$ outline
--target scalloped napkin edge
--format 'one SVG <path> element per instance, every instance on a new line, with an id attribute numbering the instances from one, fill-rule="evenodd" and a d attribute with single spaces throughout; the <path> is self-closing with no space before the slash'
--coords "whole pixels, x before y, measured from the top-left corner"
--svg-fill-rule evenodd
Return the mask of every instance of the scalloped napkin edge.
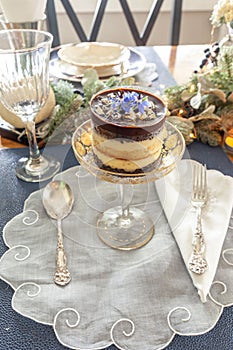
<path id="1" fill-rule="evenodd" d="M 189 159 L 178 162 L 176 168 L 169 174 L 163 178 L 155 182 L 156 189 L 158 193 L 160 200 L 174 236 L 178 245 L 187 269 L 197 290 L 202 302 L 206 302 L 209 291 L 214 279 L 223 245 L 228 228 L 232 210 L 233 202 L 233 178 L 229 176 L 225 176 L 221 172 L 214 170 L 207 170 L 208 196 L 207 203 L 203 209 L 202 220 L 202 224 L 206 245 L 206 257 L 209 267 L 207 271 L 202 275 L 198 275 L 192 272 L 188 268 L 188 261 L 192 251 L 192 236 L 196 221 L 195 210 L 191 204 L 192 182 L 192 165 L 196 162 Z"/>

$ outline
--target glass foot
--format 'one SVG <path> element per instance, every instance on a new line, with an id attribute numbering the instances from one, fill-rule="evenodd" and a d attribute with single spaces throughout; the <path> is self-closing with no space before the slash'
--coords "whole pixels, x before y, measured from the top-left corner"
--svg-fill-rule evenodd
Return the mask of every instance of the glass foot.
<path id="1" fill-rule="evenodd" d="M 18 178 L 24 181 L 29 182 L 41 182 L 47 180 L 51 178 L 58 172 L 60 168 L 60 164 L 58 161 L 51 157 L 44 157 L 40 156 L 40 160 L 36 163 L 32 163 L 31 159 L 29 158 L 21 158 L 18 162 L 16 168 L 16 174 Z"/>
<path id="2" fill-rule="evenodd" d="M 123 250 L 132 250 L 141 247 L 147 243 L 152 237 L 154 233 L 154 225 L 152 220 L 146 213 L 139 209 L 134 207 L 130 207 L 127 215 L 122 215 L 122 207 L 117 207 L 106 210 L 98 219 L 97 222 L 97 232 L 100 239 L 107 245 L 113 248 Z"/>

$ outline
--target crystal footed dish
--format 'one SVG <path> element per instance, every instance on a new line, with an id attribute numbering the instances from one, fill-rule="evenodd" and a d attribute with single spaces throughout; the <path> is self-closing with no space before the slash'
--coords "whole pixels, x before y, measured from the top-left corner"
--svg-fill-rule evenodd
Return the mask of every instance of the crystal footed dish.
<path id="1" fill-rule="evenodd" d="M 97 233 L 100 239 L 107 245 L 112 248 L 122 250 L 131 250 L 140 248 L 149 242 L 153 236 L 155 231 L 154 224 L 149 215 L 139 208 L 131 205 L 131 201 L 135 188 L 131 185 L 147 183 L 158 179 L 164 176 L 173 170 L 177 161 L 181 159 L 185 149 L 185 143 L 183 137 L 178 130 L 166 121 L 163 130 L 163 144 L 161 153 L 152 170 L 146 172 L 130 173 L 109 171 L 100 167 L 97 162 L 93 151 L 92 142 L 92 134 L 91 121 L 89 120 L 76 129 L 72 139 L 72 146 L 76 157 L 80 164 L 92 174 L 101 180 L 120 184 L 120 189 L 121 205 L 106 210 L 98 215 L 96 219 L 96 223 Z"/>
<path id="2" fill-rule="evenodd" d="M 116 183 L 120 182 L 124 184 L 138 184 L 156 180 L 166 175 L 173 170 L 177 162 L 182 158 L 185 148 L 185 142 L 182 135 L 173 125 L 166 121 L 163 132 L 163 147 L 160 156 L 153 169 L 147 172 L 129 173 L 108 171 L 98 166 L 93 153 L 92 144 L 91 123 L 90 119 L 78 127 L 74 133 L 72 139 L 72 147 L 75 155 L 79 163 L 86 168 L 89 172 L 103 180 Z"/>

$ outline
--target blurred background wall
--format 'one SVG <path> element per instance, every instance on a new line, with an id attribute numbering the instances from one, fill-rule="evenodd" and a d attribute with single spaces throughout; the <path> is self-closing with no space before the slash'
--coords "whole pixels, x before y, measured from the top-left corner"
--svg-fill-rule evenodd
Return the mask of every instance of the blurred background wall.
<path id="1" fill-rule="evenodd" d="M 205 44 L 210 42 L 211 36 L 211 24 L 209 19 L 214 5 L 218 0 L 183 0 L 183 7 L 180 37 L 180 44 Z M 97 39 L 100 41 L 119 42 L 125 45 L 134 45 L 134 42 L 118 0 L 109 0 L 107 6 Z M 158 18 L 147 44 L 150 45 L 165 45 L 169 44 L 170 19 L 172 4 L 173 0 L 165 0 Z M 59 0 L 55 0 L 58 22 L 59 26 L 61 43 L 80 42 L 70 22 L 66 15 L 64 8 Z M 70 0 L 86 33 L 89 33 L 94 12 L 97 0 Z M 129 5 L 138 27 L 139 31 L 141 32 L 153 0 L 128 0 Z M 215 33 L 215 39 L 218 40 L 219 36 L 219 29 Z"/>

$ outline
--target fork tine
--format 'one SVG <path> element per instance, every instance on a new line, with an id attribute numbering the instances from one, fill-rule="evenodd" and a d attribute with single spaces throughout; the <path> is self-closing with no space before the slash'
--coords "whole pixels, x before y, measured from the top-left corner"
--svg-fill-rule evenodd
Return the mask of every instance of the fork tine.
<path id="1" fill-rule="evenodd" d="M 206 197 L 207 189 L 206 169 L 206 165 L 198 164 L 194 164 L 193 169 L 193 198 L 197 200 L 198 199 L 203 199 Z"/>
<path id="2" fill-rule="evenodd" d="M 197 195 L 199 199 L 201 199 L 203 194 L 203 167 L 200 163 L 198 166 L 198 195 Z"/>
<path id="3" fill-rule="evenodd" d="M 203 167 L 204 175 L 204 194 L 206 198 L 207 190 L 207 170 L 206 165 L 205 163 Z"/>
<path id="4" fill-rule="evenodd" d="M 203 199 L 204 183 L 204 168 L 200 163 L 199 168 L 199 194 L 198 194 L 200 199 Z"/>
<path id="5" fill-rule="evenodd" d="M 206 195 L 207 180 L 206 179 L 206 165 L 202 165 L 204 166 L 201 166 L 201 190 L 200 197 L 203 199 L 205 199 Z"/>
<path id="6" fill-rule="evenodd" d="M 197 182 L 198 178 L 197 177 L 197 166 L 198 165 L 194 164 L 193 169 L 193 192 L 192 192 L 194 197 L 196 197 L 197 185 L 198 185 Z"/>

